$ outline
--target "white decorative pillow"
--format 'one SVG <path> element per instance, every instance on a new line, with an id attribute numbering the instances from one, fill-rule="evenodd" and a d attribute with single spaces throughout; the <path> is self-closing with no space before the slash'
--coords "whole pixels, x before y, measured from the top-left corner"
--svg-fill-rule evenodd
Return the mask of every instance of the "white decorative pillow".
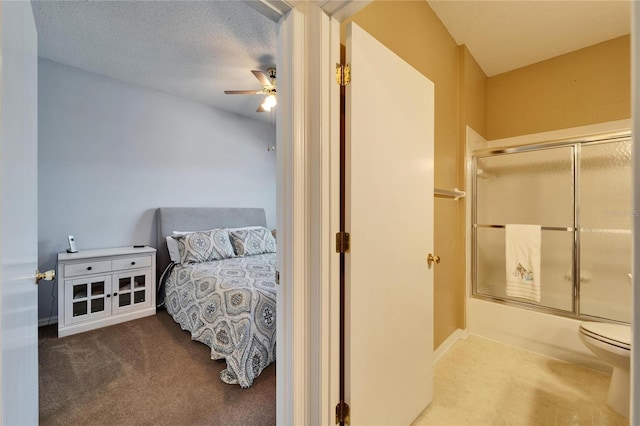
<path id="1" fill-rule="evenodd" d="M 179 246 L 177 241 L 174 237 L 168 236 L 166 236 L 167 247 L 171 261 L 176 263 L 180 263 L 180 255 Z"/>
<path id="2" fill-rule="evenodd" d="M 180 264 L 207 262 L 214 260 L 220 260 L 235 257 L 235 253 L 231 244 L 228 231 L 225 229 L 213 229 L 215 230 L 194 232 L 174 236 L 173 238 L 177 239 L 180 256 Z"/>
<path id="3" fill-rule="evenodd" d="M 276 241 L 271 232 L 267 228 L 260 226 L 252 226 L 254 227 L 234 228 L 229 230 L 229 235 L 237 256 L 241 256 L 254 255 L 266 253 L 276 253 Z"/>

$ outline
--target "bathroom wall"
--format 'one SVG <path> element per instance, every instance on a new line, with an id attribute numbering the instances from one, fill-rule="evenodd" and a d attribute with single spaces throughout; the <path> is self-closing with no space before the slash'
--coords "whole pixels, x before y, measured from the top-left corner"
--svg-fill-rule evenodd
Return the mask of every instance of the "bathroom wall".
<path id="1" fill-rule="evenodd" d="M 627 35 L 508 72 L 488 78 L 487 85 L 487 138 L 490 140 L 624 119 L 631 117 L 630 104 L 631 85 L 630 62 L 630 36 Z"/>
<path id="2" fill-rule="evenodd" d="M 471 150 L 479 147 L 472 142 L 476 140 L 482 140 L 481 146 L 486 148 L 486 126 L 487 122 L 486 107 L 487 77 L 469 51 L 465 46 L 459 46 L 460 61 L 459 84 L 459 150 L 458 155 L 462 164 L 458 169 L 458 180 L 461 184 L 460 189 L 466 190 L 467 194 L 471 194 L 470 182 L 467 177 L 467 156 Z M 468 245 L 471 237 L 468 225 L 468 217 L 471 211 L 472 198 L 468 196 L 458 200 L 459 205 L 458 216 L 458 259 L 467 259 Z M 458 278 L 460 283 L 457 297 L 465 300 L 469 290 L 468 285 L 471 270 L 466 261 L 458 270 Z M 467 326 L 467 311 L 465 303 L 463 310 L 465 315 L 461 323 Z"/>
<path id="3" fill-rule="evenodd" d="M 446 189 L 464 188 L 464 131 L 467 119 L 477 131 L 485 134 L 485 77 L 467 50 L 458 46 L 430 7 L 427 2 L 401 1 L 374 1 L 350 19 L 435 83 L 435 187 Z M 435 269 L 434 300 L 434 348 L 438 346 L 457 329 L 464 328 L 465 296 L 464 226 L 465 202 L 435 198 L 435 221 L 434 252 L 443 259 Z"/>
<path id="4" fill-rule="evenodd" d="M 460 63 L 459 80 L 459 91 L 460 97 L 459 101 L 460 113 L 460 144 L 462 160 L 464 157 L 465 140 L 468 126 L 472 128 L 478 134 L 486 137 L 487 133 L 487 85 L 488 79 L 466 46 L 463 45 L 459 47 Z"/>
<path id="5" fill-rule="evenodd" d="M 489 146 L 494 147 L 537 143 L 544 141 L 629 129 L 630 107 L 630 36 L 620 37 L 487 79 L 487 133 L 489 137 Z M 630 271 L 630 235 L 618 230 L 630 230 L 630 218 L 633 214 L 630 202 L 631 165 L 617 166 L 614 171 L 590 160 L 591 167 L 584 169 L 583 187 L 589 190 L 579 195 L 583 204 L 598 206 L 587 218 L 587 209 L 581 207 L 583 227 L 597 229 L 616 229 L 617 234 L 597 233 L 583 234 L 581 263 L 583 274 L 581 281 L 581 313 L 629 322 L 631 317 L 629 280 L 627 275 Z M 561 308 L 565 303 L 564 288 L 557 279 L 552 287 L 558 291 L 544 293 L 542 304 Z M 624 157 L 624 153 L 613 154 L 609 165 Z M 547 275 L 559 276 L 559 271 L 547 271 Z M 552 182 L 541 189 L 553 187 Z M 496 287 L 495 292 L 504 291 Z"/>

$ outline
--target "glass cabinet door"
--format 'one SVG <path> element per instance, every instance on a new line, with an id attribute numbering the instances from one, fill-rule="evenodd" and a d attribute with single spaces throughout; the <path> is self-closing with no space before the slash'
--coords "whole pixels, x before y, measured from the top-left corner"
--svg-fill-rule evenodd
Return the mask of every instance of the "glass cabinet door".
<path id="1" fill-rule="evenodd" d="M 137 309 L 142 306 L 150 306 L 151 302 L 151 296 L 150 292 L 152 287 L 151 282 L 151 276 L 149 270 L 142 270 L 117 274 L 114 290 L 113 306 L 114 313 L 125 312 L 129 310 Z"/>
<path id="2" fill-rule="evenodd" d="M 110 296 L 111 280 L 111 276 L 98 276 L 65 281 L 65 293 L 67 296 L 65 302 L 65 323 L 75 323 L 103 317 L 111 313 L 111 305 L 107 301 Z"/>

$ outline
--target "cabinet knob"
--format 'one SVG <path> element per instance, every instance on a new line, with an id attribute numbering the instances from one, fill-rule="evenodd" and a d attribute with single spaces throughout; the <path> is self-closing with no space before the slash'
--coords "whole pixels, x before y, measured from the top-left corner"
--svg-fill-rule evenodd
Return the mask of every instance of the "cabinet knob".
<path id="1" fill-rule="evenodd" d="M 112 296 L 109 294 L 106 295 L 107 299 L 108 298 Z"/>
<path id="2" fill-rule="evenodd" d="M 92 268 L 90 265 L 88 268 L 87 266 L 87 270 L 90 270 L 88 271 L 92 270 Z"/>
<path id="3" fill-rule="evenodd" d="M 114 297 L 117 296 L 118 293 L 116 292 L 115 291 L 113 295 Z"/>
<path id="4" fill-rule="evenodd" d="M 133 261 L 132 260 L 131 265 L 135 265 L 136 263 L 137 262 Z"/>

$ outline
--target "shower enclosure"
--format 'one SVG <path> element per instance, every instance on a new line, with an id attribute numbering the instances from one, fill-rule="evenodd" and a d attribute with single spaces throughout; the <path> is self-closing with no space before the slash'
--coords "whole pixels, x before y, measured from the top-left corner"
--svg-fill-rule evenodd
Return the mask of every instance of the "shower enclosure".
<path id="1" fill-rule="evenodd" d="M 548 143 L 514 148 L 476 152 L 473 157 L 472 253 L 472 294 L 476 297 L 579 319 L 602 319 L 626 323 L 631 322 L 632 302 L 631 274 L 632 220 L 637 213 L 632 208 L 632 174 L 631 139 L 629 133 L 610 137 Z M 541 301 L 537 302 L 506 296 L 505 229 L 506 224 L 537 224 L 542 226 L 541 271 Z"/>

